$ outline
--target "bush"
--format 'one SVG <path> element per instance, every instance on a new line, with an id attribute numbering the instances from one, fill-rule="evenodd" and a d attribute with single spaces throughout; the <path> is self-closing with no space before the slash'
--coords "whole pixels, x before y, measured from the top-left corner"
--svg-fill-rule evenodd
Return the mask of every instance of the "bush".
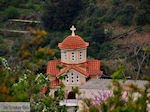
<path id="1" fill-rule="evenodd" d="M 9 19 L 16 18 L 20 15 L 19 14 L 18 10 L 14 7 L 11 6 L 9 7 L 5 10 L 6 18 Z"/>

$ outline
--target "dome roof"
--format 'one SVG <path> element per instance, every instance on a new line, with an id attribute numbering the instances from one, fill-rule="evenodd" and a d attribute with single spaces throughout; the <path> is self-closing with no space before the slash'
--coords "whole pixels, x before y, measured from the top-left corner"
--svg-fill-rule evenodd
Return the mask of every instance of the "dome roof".
<path id="1" fill-rule="evenodd" d="M 59 49 L 60 48 L 67 49 L 78 49 L 83 48 L 89 46 L 89 43 L 84 41 L 80 36 L 77 35 L 73 36 L 71 35 L 69 36 L 63 40 L 63 42 L 58 44 Z"/>

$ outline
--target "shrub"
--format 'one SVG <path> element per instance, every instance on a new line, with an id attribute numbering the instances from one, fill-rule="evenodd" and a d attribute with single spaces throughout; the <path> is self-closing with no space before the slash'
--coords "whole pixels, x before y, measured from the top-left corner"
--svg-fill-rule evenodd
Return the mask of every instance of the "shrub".
<path id="1" fill-rule="evenodd" d="M 18 10 L 14 7 L 11 6 L 9 7 L 5 10 L 6 18 L 9 19 L 16 18 L 20 15 L 19 14 Z"/>

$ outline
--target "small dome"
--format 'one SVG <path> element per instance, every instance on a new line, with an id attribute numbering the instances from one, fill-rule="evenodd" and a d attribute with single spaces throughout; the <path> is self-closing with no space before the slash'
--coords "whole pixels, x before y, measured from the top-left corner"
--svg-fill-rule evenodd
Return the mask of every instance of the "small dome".
<path id="1" fill-rule="evenodd" d="M 78 49 L 83 48 L 89 46 L 89 43 L 84 41 L 80 36 L 77 35 L 73 36 L 71 35 L 69 36 L 63 40 L 63 42 L 58 44 L 59 49 L 60 48 L 67 49 Z"/>

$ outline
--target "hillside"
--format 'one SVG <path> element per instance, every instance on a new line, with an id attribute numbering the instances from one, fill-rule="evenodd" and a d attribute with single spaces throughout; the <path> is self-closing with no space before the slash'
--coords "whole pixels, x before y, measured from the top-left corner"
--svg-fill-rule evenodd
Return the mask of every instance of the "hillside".
<path id="1" fill-rule="evenodd" d="M 77 4 L 75 0 L 62 0 L 61 2 L 57 0 L 47 0 L 43 1 L 37 0 L 22 0 L 22 2 L 18 1 L 13 2 L 13 0 L 9 1 L 4 0 L 0 0 L 0 56 L 7 58 L 11 62 L 18 64 L 20 60 L 22 63 L 27 62 L 30 60 L 35 67 L 35 71 L 37 72 L 41 71 L 44 72 L 46 63 L 49 59 L 53 59 L 60 58 L 59 51 L 57 44 L 70 34 L 69 28 L 73 23 L 77 29 L 76 35 L 77 34 L 84 38 L 85 40 L 90 42 L 90 46 L 88 49 L 88 54 L 89 58 L 93 58 L 102 60 L 102 68 L 105 74 L 108 75 L 112 74 L 117 69 L 118 65 L 124 65 L 127 69 L 124 75 L 139 79 L 143 74 L 147 74 L 149 72 L 144 68 L 150 64 L 149 60 L 150 58 L 143 50 L 147 45 L 148 47 L 150 40 L 150 4 L 149 0 L 83 0 L 79 0 Z M 35 39 L 38 39 L 37 32 L 40 28 L 41 31 L 45 30 L 49 32 L 46 38 L 42 38 L 42 43 L 35 45 L 31 42 Z M 42 57 L 37 54 L 34 58 L 33 54 L 40 50 L 46 49 L 50 48 L 51 52 L 55 52 L 54 54 L 48 57 L 40 59 Z M 22 54 L 27 56 L 20 55 L 22 49 L 26 53 Z M 35 57 L 35 59 L 39 58 L 38 62 L 33 61 Z M 12 19 L 16 19 L 19 21 L 12 21 Z M 27 46 L 23 49 L 22 46 Z M 34 22 L 38 20 L 38 23 Z M 31 48 L 33 50 L 31 53 Z M 32 46 L 36 46 L 35 48 Z"/>

